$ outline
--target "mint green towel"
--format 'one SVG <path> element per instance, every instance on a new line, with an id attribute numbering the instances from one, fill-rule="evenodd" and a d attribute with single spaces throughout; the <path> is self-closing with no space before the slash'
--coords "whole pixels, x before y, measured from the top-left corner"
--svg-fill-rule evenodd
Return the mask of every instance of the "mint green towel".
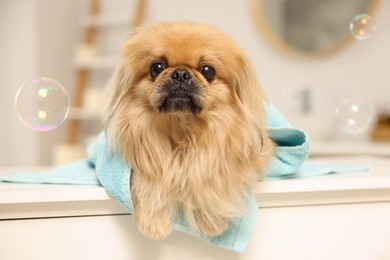
<path id="1" fill-rule="evenodd" d="M 130 177 L 130 167 L 127 166 L 120 155 L 116 154 L 113 155 L 106 153 L 106 137 L 104 133 L 101 133 L 96 141 L 88 148 L 88 157 L 91 163 L 95 165 L 96 173 L 97 177 L 103 186 L 118 200 L 122 203 L 128 211 L 132 213 L 134 209 L 131 199 L 131 194 L 129 189 Z M 214 237 L 201 237 L 187 226 L 183 218 L 179 218 L 173 225 L 173 229 L 194 235 L 211 243 L 227 249 L 239 252 L 245 251 L 258 216 L 258 208 L 254 198 L 251 193 L 247 202 L 248 214 L 230 221 L 228 228 L 222 235 Z"/>
<path id="2" fill-rule="evenodd" d="M 0 181 L 11 182 L 34 183 L 71 184 L 88 185 L 101 185 L 131 213 L 134 209 L 131 199 L 131 194 L 129 188 L 131 166 L 126 165 L 122 158 L 119 154 L 108 154 L 106 150 L 106 137 L 104 133 L 101 133 L 94 143 L 88 149 L 88 159 L 79 161 L 40 173 L 27 173 L 13 174 L 6 176 L 0 176 Z M 267 120 L 268 130 L 271 137 L 277 145 L 275 152 L 275 158 L 266 173 L 269 178 L 280 178 L 301 177 L 310 175 L 312 171 L 315 175 L 331 173 L 339 171 L 336 164 L 329 167 L 325 165 L 312 165 L 308 167 L 302 166 L 307 157 L 309 149 L 309 143 L 306 134 L 301 130 L 290 126 L 290 125 L 278 110 L 271 106 L 267 106 Z M 223 248 L 238 252 L 244 252 L 250 240 L 259 212 L 257 204 L 251 193 L 247 201 L 248 214 L 230 221 L 228 228 L 222 235 L 213 237 L 201 237 L 189 229 L 183 218 L 179 218 L 173 225 L 174 229 L 196 236 L 208 242 Z M 354 172 L 358 169 L 363 170 L 367 169 L 353 167 Z M 344 171 L 350 169 L 349 166 L 341 169 Z M 299 169 L 303 169 L 299 175 Z"/>
<path id="3" fill-rule="evenodd" d="M 295 173 L 306 159 L 309 151 L 309 143 L 308 138 L 305 132 L 297 128 L 292 127 L 280 112 L 274 106 L 267 106 L 267 124 L 269 135 L 276 144 L 275 151 L 275 156 L 265 175 L 268 177 L 282 177 L 291 175 Z"/>

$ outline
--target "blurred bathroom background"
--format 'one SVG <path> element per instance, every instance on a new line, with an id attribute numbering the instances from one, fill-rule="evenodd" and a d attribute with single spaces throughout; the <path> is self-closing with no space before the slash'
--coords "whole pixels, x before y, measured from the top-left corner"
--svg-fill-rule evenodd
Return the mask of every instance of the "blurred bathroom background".
<path id="1" fill-rule="evenodd" d="M 237 40 L 249 56 L 259 80 L 271 103 L 280 109 L 292 124 L 307 131 L 311 142 L 313 155 L 346 153 L 373 153 L 390 155 L 389 127 L 390 115 L 390 1 L 384 0 L 229 0 L 148 0 L 145 5 L 144 24 L 167 20 L 189 20 L 215 25 Z M 0 166 L 4 167 L 60 164 L 83 156 L 85 147 L 102 128 L 100 121 L 102 105 L 104 101 L 103 88 L 113 72 L 122 45 L 128 37 L 136 8 L 137 0 L 101 0 L 98 20 L 88 16 L 91 0 L 0 0 L 0 80 L 2 92 L 0 96 L 0 116 L 1 120 L 0 145 Z M 35 131 L 26 127 L 18 120 L 14 106 L 16 93 L 24 82 L 42 76 L 52 78 L 62 83 L 73 102 L 80 70 L 89 70 L 89 75 L 82 108 L 72 109 L 68 119 L 56 129 L 46 132 Z M 350 134 L 337 127 L 335 111 L 345 98 L 358 98 L 373 109 L 371 125 L 359 133 Z M 374 18 L 376 31 L 366 40 L 357 40 L 349 34 L 350 20 L 361 13 L 368 13 Z M 93 47 L 82 45 L 87 29 L 96 26 L 96 33 Z M 80 125 L 75 141 L 68 145 L 70 120 Z M 384 127 L 379 137 L 374 134 L 380 124 Z M 305 28 L 309 23 L 311 30 Z"/>

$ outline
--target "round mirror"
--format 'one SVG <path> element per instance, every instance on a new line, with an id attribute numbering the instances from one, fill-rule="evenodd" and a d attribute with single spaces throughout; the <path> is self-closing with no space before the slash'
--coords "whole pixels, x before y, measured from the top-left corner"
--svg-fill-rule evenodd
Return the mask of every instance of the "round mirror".
<path id="1" fill-rule="evenodd" d="M 349 27 L 353 18 L 363 13 L 372 15 L 377 5 L 379 0 L 251 0 L 251 7 L 257 25 L 266 40 L 276 47 L 287 52 L 308 55 L 326 54 L 340 49 L 348 43 L 352 38 L 349 31 Z"/>

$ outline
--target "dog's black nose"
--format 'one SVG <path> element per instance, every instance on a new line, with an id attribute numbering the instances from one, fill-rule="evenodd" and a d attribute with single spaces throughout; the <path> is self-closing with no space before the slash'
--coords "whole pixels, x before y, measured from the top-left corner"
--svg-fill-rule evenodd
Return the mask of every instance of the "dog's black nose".
<path id="1" fill-rule="evenodd" d="M 177 83 L 184 83 L 188 82 L 191 78 L 192 77 L 190 73 L 186 70 L 182 69 L 177 69 L 171 74 L 171 78 Z"/>

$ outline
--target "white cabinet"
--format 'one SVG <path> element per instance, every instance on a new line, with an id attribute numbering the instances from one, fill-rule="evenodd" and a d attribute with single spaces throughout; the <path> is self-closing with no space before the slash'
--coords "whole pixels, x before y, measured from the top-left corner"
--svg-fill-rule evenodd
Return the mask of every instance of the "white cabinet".
<path id="1" fill-rule="evenodd" d="M 143 237 L 139 234 L 131 216 L 100 187 L 51 185 L 10 184 L 4 183 L 0 184 L 0 259 L 40 259 L 151 259 L 155 260 L 202 259 L 247 260 L 251 259 L 272 260 L 298 259 L 303 260 L 390 260 L 390 160 L 386 158 L 355 157 L 331 160 L 347 162 L 356 161 L 372 165 L 372 171 L 361 173 L 351 173 L 293 180 L 285 180 L 259 183 L 253 187 L 259 206 L 259 218 L 247 251 L 243 254 L 234 253 L 214 246 L 186 234 L 175 232 L 165 240 L 156 242 Z"/>

